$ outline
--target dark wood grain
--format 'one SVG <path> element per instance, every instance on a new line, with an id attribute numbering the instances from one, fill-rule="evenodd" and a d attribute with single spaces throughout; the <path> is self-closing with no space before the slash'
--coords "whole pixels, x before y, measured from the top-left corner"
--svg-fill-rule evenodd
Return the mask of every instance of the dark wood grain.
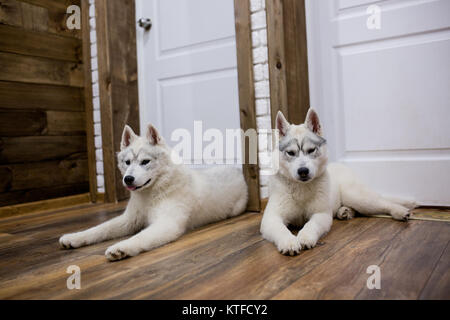
<path id="1" fill-rule="evenodd" d="M 120 170 L 116 167 L 115 154 L 120 148 L 121 137 L 125 124 L 130 125 L 135 131 L 139 133 L 139 113 L 137 83 L 137 62 L 135 16 L 135 1 L 124 2 L 119 0 L 98 0 L 96 4 L 96 19 L 98 48 L 99 86 L 101 110 L 103 159 L 104 159 L 105 200 L 111 202 L 128 198 L 130 194 L 122 187 Z"/>
<path id="2" fill-rule="evenodd" d="M 287 88 L 286 69 L 288 69 L 285 48 L 284 26 L 285 28 L 283 9 L 283 0 L 266 0 L 267 31 L 269 75 L 270 91 L 271 117 L 272 128 L 275 128 L 275 118 L 278 111 L 282 111 L 285 116 L 288 117 L 288 97 Z"/>
<path id="3" fill-rule="evenodd" d="M 99 88 L 101 115 L 101 122 L 103 158 L 104 175 L 105 197 L 105 202 L 116 202 L 118 198 L 116 187 L 116 164 L 113 156 L 115 151 L 114 143 L 112 101 L 110 94 L 111 86 L 111 65 L 109 55 L 109 27 L 107 24 L 107 2 L 103 0 L 96 1 L 95 11 L 96 9 L 96 24 L 97 40 L 98 62 L 99 84 Z"/>
<path id="4" fill-rule="evenodd" d="M 77 62 L 81 62 L 81 42 L 79 39 L 49 34 L 47 33 L 30 31 L 17 27 L 13 27 L 0 24 L 0 51 L 25 55 Z"/>
<path id="5" fill-rule="evenodd" d="M 46 111 L 46 119 L 47 127 L 45 133 L 47 135 L 69 135 L 74 136 L 81 135 L 85 135 L 87 130 L 86 125 L 86 112 L 68 112 L 50 111 Z"/>
<path id="6" fill-rule="evenodd" d="M 96 192 L 94 168 L 93 130 L 92 115 L 92 96 L 85 96 L 91 90 L 90 73 L 90 55 L 82 56 L 81 30 L 69 30 L 66 24 L 69 15 L 66 11 L 69 5 L 81 5 L 80 0 L 3 0 L 0 7 L 0 163 L 3 182 L 0 185 L 0 206 L 7 206 L 1 210 L 3 216 L 12 212 L 22 212 L 20 208 L 16 210 L 8 206 L 28 202 L 85 193 L 89 169 L 92 177 L 91 190 Z M 85 17 L 83 23 L 85 38 L 85 51 L 90 51 L 88 18 Z M 88 2 L 83 4 L 83 13 L 88 17 Z M 92 162 L 87 162 L 86 157 L 87 153 Z M 87 148 L 88 140 L 91 147 Z M 87 65 L 82 63 L 87 59 Z M 95 199 L 95 193 L 90 198 Z"/>
<path id="7" fill-rule="evenodd" d="M 348 221 L 335 221 L 329 234 L 322 238 L 316 248 L 304 251 L 296 257 L 283 256 L 259 234 L 260 214 L 251 213 L 200 228 L 189 233 L 174 242 L 138 256 L 113 263 L 107 261 L 104 255 L 105 248 L 121 239 L 110 241 L 74 250 L 60 250 L 57 241 L 60 234 L 81 230 L 98 224 L 123 212 L 125 203 L 78 207 L 57 211 L 47 211 L 23 216 L 0 219 L 0 298 L 5 299 L 271 299 L 353 299 L 384 298 L 405 299 L 449 299 L 448 256 L 449 231 L 450 225 L 444 222 L 416 221 L 405 223 L 389 219 L 371 218 L 358 218 Z M 66 268 L 73 264 L 80 266 L 82 273 L 82 290 L 66 290 L 67 277 Z M 380 265 L 383 289 L 369 292 L 366 286 L 368 265 Z"/>
<path id="8" fill-rule="evenodd" d="M 48 84 L 61 85 L 79 87 L 83 87 L 83 81 L 82 64 L 71 62 L 50 59 L 38 57 L 27 56 L 16 54 L 0 52 L 0 80 L 7 81 Z"/>
<path id="9" fill-rule="evenodd" d="M 65 159 L 73 157 L 77 157 L 81 154 L 86 154 L 86 136 L 34 136 L 32 137 L 24 137 L 2 138 L 0 140 L 0 164 L 8 164 L 34 162 L 58 159 Z"/>
<path id="10" fill-rule="evenodd" d="M 422 299 L 450 299 L 450 241 L 447 245 L 435 267 L 425 286 L 421 292 L 419 298 Z"/>
<path id="11" fill-rule="evenodd" d="M 10 192 L 2 193 L 0 195 L 0 206 L 25 204 L 24 203 L 57 198 L 61 197 L 62 195 L 67 196 L 81 194 L 85 193 L 89 191 L 89 186 L 88 182 L 82 182 L 84 183 L 54 186 L 43 188 L 22 190 Z M 18 210 L 18 214 L 20 214 L 21 210 Z"/>
<path id="12" fill-rule="evenodd" d="M 381 275 L 381 290 L 370 290 L 364 287 L 355 298 L 359 299 L 418 299 L 420 291 L 424 288 L 433 271 L 443 254 L 450 239 L 450 223 L 445 223 L 430 224 L 424 221 L 412 224 L 390 243 L 388 250 L 386 250 L 380 260 L 373 263 L 380 267 Z M 443 282 L 444 287 L 450 285 Z M 446 292 L 450 295 L 450 290 Z M 445 272 L 441 274 L 445 276 Z"/>
<path id="13" fill-rule="evenodd" d="M 281 110 L 289 121 L 296 124 L 303 123 L 307 112 L 310 106 L 308 66 L 306 28 L 306 22 L 305 5 L 304 0 L 266 0 L 267 14 L 267 28 L 268 40 L 271 107 L 272 126 L 274 129 L 277 112 Z"/>
<path id="14" fill-rule="evenodd" d="M 8 187 L 0 189 L 0 193 L 12 191 L 55 186 L 88 182 L 87 167 L 87 159 L 71 159 L 73 160 L 49 161 L 21 164 L 17 164 L 4 166 L 0 166 L 0 171 L 7 168 L 9 170 L 11 177 Z"/>
<path id="15" fill-rule="evenodd" d="M 74 195 L 48 199 L 37 201 L 27 202 L 19 204 L 11 205 L 0 207 L 0 217 L 3 218 L 17 216 L 30 215 L 28 214 L 50 210 L 55 210 L 57 209 L 62 210 L 68 207 L 79 207 L 89 205 L 91 204 L 90 199 L 90 195 L 87 193 L 79 193 Z"/>
<path id="16" fill-rule="evenodd" d="M 70 5 L 80 5 L 80 0 L 64 0 L 60 1 L 42 0 L 2 0 L 2 4 L 0 7 L 0 23 L 3 24 L 22 28 L 26 30 L 42 32 L 69 37 L 81 38 L 81 31 L 76 29 L 71 30 L 67 28 L 67 19 L 69 16 L 66 11 Z"/>
<path id="17" fill-rule="evenodd" d="M 33 111 L 23 110 L 12 111 L 3 109 L 0 109 L 0 136 L 5 137 L 36 136 L 34 135 L 84 135 L 86 131 L 86 114 L 83 112 L 71 112 L 49 111 L 46 112 L 37 110 Z"/>
<path id="18" fill-rule="evenodd" d="M 183 299 L 195 299 L 205 295 L 213 299 L 224 299 L 231 296 L 235 299 L 246 299 L 250 296 L 254 299 L 269 299 L 331 257 L 351 241 L 374 225 L 375 221 L 352 220 L 346 223 L 336 221 L 331 232 L 320 241 L 320 245 L 313 250 L 303 251 L 297 259 L 279 254 L 272 244 L 266 241 L 259 242 L 239 253 L 234 255 L 228 265 L 218 264 L 211 268 L 190 278 L 191 282 L 185 281 L 167 289 L 160 293 L 164 297 L 169 297 Z M 185 290 L 180 290 L 181 285 L 185 286 Z M 251 272 L 241 272 L 244 270 L 254 270 Z"/>
<path id="19" fill-rule="evenodd" d="M 42 111 L 23 111 L 19 110 L 15 111 L 0 109 L 0 137 L 28 136 L 40 135 L 43 131 L 44 132 L 47 126 L 46 117 L 46 113 Z"/>
<path id="20" fill-rule="evenodd" d="M 431 224 L 424 221 L 420 221 L 406 224 L 386 219 L 384 222 L 377 220 L 377 224 L 343 248 L 339 254 L 335 255 L 324 264 L 320 265 L 311 272 L 298 280 L 273 298 L 280 299 L 349 299 L 417 299 L 420 292 L 433 269 L 436 258 L 440 256 L 448 240 L 448 231 L 450 226 L 442 223 Z M 370 275 L 366 271 L 370 265 L 379 266 L 381 271 L 381 289 L 368 289 L 366 283 Z M 437 230 L 442 231 L 447 230 L 446 235 L 432 238 L 431 234 Z M 423 256 L 425 250 L 429 250 L 429 257 Z M 431 261 L 424 262 L 431 257 Z"/>
<path id="21" fill-rule="evenodd" d="M 0 81 L 0 108 L 16 110 L 19 109 L 30 109 L 64 111 L 84 111 L 83 89 L 74 87 L 39 84 L 34 84 L 14 82 Z"/>
<path id="22" fill-rule="evenodd" d="M 235 14 L 236 43 L 237 57 L 239 97 L 240 120 L 241 128 L 244 132 L 250 129 L 256 130 L 256 120 L 254 82 L 251 37 L 251 25 L 249 1 L 244 1 L 234 0 Z M 257 155 L 253 154 L 257 163 L 250 163 L 250 152 L 256 153 L 257 151 L 249 146 L 248 139 L 245 143 L 243 171 L 248 188 L 249 196 L 249 200 L 247 206 L 247 210 L 252 211 L 261 211 L 260 202 L 259 168 Z"/>

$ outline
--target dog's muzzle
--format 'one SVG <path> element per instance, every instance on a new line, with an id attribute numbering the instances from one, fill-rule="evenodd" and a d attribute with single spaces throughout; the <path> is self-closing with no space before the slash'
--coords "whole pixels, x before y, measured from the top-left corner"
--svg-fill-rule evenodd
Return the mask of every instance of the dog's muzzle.
<path id="1" fill-rule="evenodd" d="M 152 179 L 150 179 L 142 185 L 140 186 L 128 185 L 128 184 L 125 180 L 124 178 L 124 180 L 127 185 L 127 189 L 131 191 L 135 191 L 142 188 L 143 187 L 147 185 L 151 182 Z M 134 177 L 133 180 L 134 182 Z"/>

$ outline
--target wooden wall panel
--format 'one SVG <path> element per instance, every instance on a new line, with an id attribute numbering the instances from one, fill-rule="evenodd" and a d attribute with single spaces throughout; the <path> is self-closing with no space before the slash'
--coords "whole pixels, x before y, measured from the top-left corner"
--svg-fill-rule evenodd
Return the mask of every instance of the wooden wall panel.
<path id="1" fill-rule="evenodd" d="M 8 110 L 24 109 L 39 110 L 72 111 L 84 111 L 84 92 L 82 88 L 63 86 L 36 84 L 13 82 L 0 81 L 0 108 Z"/>
<path id="2" fill-rule="evenodd" d="M 304 0 L 266 0 L 269 61 L 270 87 L 272 124 L 273 129 L 275 126 L 275 120 L 278 110 L 281 110 L 289 121 L 298 124 L 303 122 L 310 105 L 307 49 L 306 28 L 305 5 Z"/>
<path id="3" fill-rule="evenodd" d="M 21 163 L 25 163 L 43 161 L 55 159 L 64 159 L 73 157 L 81 153 L 85 154 L 87 150 L 86 143 L 86 136 L 35 136 L 31 137 L 0 138 L 0 164 Z"/>
<path id="4" fill-rule="evenodd" d="M 69 196 L 74 195 L 83 194 L 89 191 L 89 184 L 87 181 L 80 183 L 75 184 L 59 185 L 49 187 L 34 189 L 29 189 L 4 193 L 0 193 L 0 206 L 9 205 L 21 204 L 25 203 L 38 201 Z"/>
<path id="5" fill-rule="evenodd" d="M 30 136 L 39 135 L 45 130 L 46 126 L 46 115 L 45 111 L 34 110 L 30 111 L 16 110 L 12 111 L 8 110 L 0 110 L 0 135 L 3 139 L 5 137 L 26 136 Z"/>
<path id="6" fill-rule="evenodd" d="M 79 5 L 81 4 L 80 0 L 56 0 L 52 1 L 42 0 L 2 0 L 0 8 L 0 24 L 4 24 L 19 27 L 29 31 L 38 31 L 53 34 L 77 38 L 81 39 L 81 30 L 75 29 L 71 30 L 67 28 L 66 23 L 69 14 L 66 13 L 67 7 L 71 5 Z"/>
<path id="7" fill-rule="evenodd" d="M 86 114 L 83 112 L 62 112 L 58 111 L 24 110 L 16 110 L 12 111 L 0 109 L 0 137 L 14 137 L 27 136 L 44 135 L 63 136 L 84 135 L 86 130 Z"/>
<path id="8" fill-rule="evenodd" d="M 130 125 L 135 131 L 139 133 L 139 116 L 137 74 L 136 32 L 135 9 L 135 1 L 107 0 L 96 0 L 96 18 L 100 98 L 101 108 L 102 138 L 105 186 L 105 201 L 112 202 L 128 198 L 129 194 L 123 186 L 121 181 L 122 177 L 116 163 L 116 152 L 120 150 L 121 135 L 125 124 Z"/>
<path id="9" fill-rule="evenodd" d="M 88 173 L 87 166 L 87 158 L 81 159 L 55 161 L 50 161 L 34 163 L 15 164 L 0 167 L 0 172 L 7 173 L 5 181 L 9 182 L 0 189 L 0 193 L 12 191 L 50 187 L 57 185 L 73 184 L 86 182 Z M 33 180 L 29 178 L 33 176 Z"/>
<path id="10" fill-rule="evenodd" d="M 86 112 L 68 112 L 50 111 L 46 111 L 46 128 L 44 132 L 48 135 L 66 135 L 77 136 L 86 133 Z"/>
<path id="11" fill-rule="evenodd" d="M 83 87 L 83 66 L 80 64 L 69 62 L 51 59 L 36 57 L 0 52 L 0 80 L 31 83 L 35 83 L 63 85 L 79 87 Z"/>
<path id="12" fill-rule="evenodd" d="M 4 52 L 21 54 L 34 56 L 75 62 L 79 62 L 82 60 L 81 53 L 82 45 L 80 39 L 55 35 L 51 35 L 46 33 L 30 32 L 24 29 L 0 24 L 0 51 Z"/>
<path id="13" fill-rule="evenodd" d="M 256 120 L 254 82 L 253 68 L 250 13 L 249 1 L 234 0 L 235 10 L 236 43 L 237 51 L 238 78 L 239 90 L 239 103 L 241 128 L 245 131 L 249 129 L 256 129 Z M 247 208 L 248 211 L 261 211 L 259 176 L 259 168 L 258 163 L 249 165 L 248 160 L 250 149 L 248 143 L 246 143 L 245 156 L 245 162 L 243 166 L 243 170 L 247 185 L 248 185 L 249 197 Z"/>
<path id="14" fill-rule="evenodd" d="M 67 7 L 72 4 L 81 5 L 81 0 L 2 0 L 0 4 L 0 180 L 0 206 L 4 206 L 89 192 L 89 166 L 87 140 L 86 132 L 94 129 L 87 126 L 87 111 L 92 118 L 92 109 L 90 105 L 86 109 L 85 96 L 85 74 L 90 62 L 83 64 L 86 58 L 82 49 L 89 50 L 89 37 L 87 42 L 81 39 L 81 30 L 70 30 L 66 27 Z M 83 14 L 87 13 L 87 1 L 83 0 Z M 85 25 L 88 25 L 88 19 L 84 19 Z"/>

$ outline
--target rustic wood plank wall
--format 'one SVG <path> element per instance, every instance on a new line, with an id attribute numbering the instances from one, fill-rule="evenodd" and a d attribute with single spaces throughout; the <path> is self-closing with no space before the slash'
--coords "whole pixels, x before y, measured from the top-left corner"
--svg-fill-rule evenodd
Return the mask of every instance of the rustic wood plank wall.
<path id="1" fill-rule="evenodd" d="M 290 122 L 298 124 L 303 122 L 310 105 L 306 29 L 305 0 L 266 0 L 269 64 L 271 107 L 272 128 L 275 128 L 275 121 L 278 110 L 281 110 Z"/>
<path id="2" fill-rule="evenodd" d="M 239 101 L 241 129 L 245 131 L 249 129 L 256 129 L 256 117 L 253 66 L 251 32 L 251 23 L 249 1 L 234 0 L 235 12 L 236 43 L 237 51 L 238 78 L 239 90 Z M 248 140 L 245 146 L 245 153 L 243 171 L 246 182 L 248 186 L 249 198 L 247 209 L 249 211 L 261 211 L 259 176 L 259 167 L 258 163 L 254 164 L 249 164 L 249 154 L 250 150 Z"/>
<path id="3" fill-rule="evenodd" d="M 81 30 L 70 30 L 66 27 L 67 7 L 71 5 L 82 5 L 80 0 L 61 1 L 53 0 L 2 0 L 0 7 L 0 193 L 0 206 L 22 203 L 89 192 L 89 183 L 86 126 L 86 112 L 85 103 L 83 55 Z"/>

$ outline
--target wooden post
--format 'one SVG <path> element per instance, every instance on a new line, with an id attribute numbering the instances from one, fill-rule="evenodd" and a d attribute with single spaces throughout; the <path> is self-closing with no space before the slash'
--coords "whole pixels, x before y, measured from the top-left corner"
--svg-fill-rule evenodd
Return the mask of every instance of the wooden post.
<path id="1" fill-rule="evenodd" d="M 281 110 L 289 121 L 296 124 L 303 123 L 307 112 L 310 106 L 307 49 L 306 28 L 305 5 L 304 0 L 266 0 L 268 45 L 271 106 L 272 127 L 275 128 L 275 120 L 278 110 Z"/>
<path id="2" fill-rule="evenodd" d="M 96 8 L 97 41 L 98 51 L 99 85 L 101 112 L 103 153 L 105 188 L 105 202 L 113 202 L 127 199 L 129 195 L 122 185 L 121 176 L 116 164 L 116 153 L 120 148 L 121 135 L 125 124 L 130 125 L 135 131 L 139 133 L 139 116 L 137 74 L 136 32 L 135 15 L 135 1 L 107 0 L 96 0 L 95 4 Z"/>
<path id="3" fill-rule="evenodd" d="M 256 129 L 255 93 L 254 88 L 253 63 L 252 54 L 251 25 L 249 1 L 234 0 L 235 10 L 236 43 L 237 51 L 238 80 L 239 90 L 239 102 L 241 127 L 244 132 L 248 129 Z M 249 164 L 246 160 L 249 154 L 250 148 L 246 142 L 245 153 L 243 157 L 244 162 L 243 169 L 244 175 L 248 186 L 249 194 L 249 199 L 247 209 L 249 211 L 260 211 L 261 207 L 260 198 L 259 173 L 259 168 L 258 164 Z"/>
<path id="4" fill-rule="evenodd" d="M 84 71 L 84 99 L 86 119 L 87 154 L 88 160 L 89 181 L 90 201 L 95 203 L 97 200 L 97 189 L 96 166 L 95 146 L 94 135 L 93 107 L 92 96 L 91 60 L 90 45 L 89 7 L 89 0 L 82 0 L 81 4 L 82 12 L 82 47 Z"/>

